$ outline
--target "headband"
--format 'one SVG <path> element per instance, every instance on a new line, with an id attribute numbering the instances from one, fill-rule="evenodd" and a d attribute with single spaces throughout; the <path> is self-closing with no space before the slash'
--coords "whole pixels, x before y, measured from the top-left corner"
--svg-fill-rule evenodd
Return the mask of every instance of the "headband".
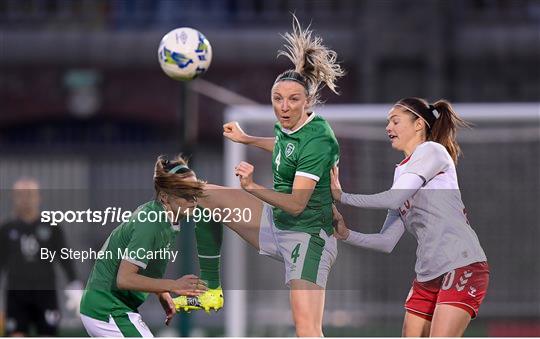
<path id="1" fill-rule="evenodd" d="M 307 83 L 301 79 L 305 77 L 302 74 L 295 71 L 288 71 L 282 74 L 286 74 L 288 73 L 289 74 L 283 77 L 279 77 L 275 80 L 274 84 L 276 84 L 278 82 L 287 80 L 292 81 L 294 81 L 300 84 L 305 88 L 307 89 Z M 296 75 L 297 75 L 297 77 L 293 76 Z"/>
<path id="2" fill-rule="evenodd" d="M 393 106 L 399 106 L 404 108 L 423 120 L 427 125 L 430 130 L 432 125 L 440 116 L 440 114 L 433 105 L 429 105 L 428 108 L 428 114 L 424 113 L 424 115 L 420 114 L 413 109 L 406 105 L 398 103 L 397 103 Z"/>
<path id="3" fill-rule="evenodd" d="M 168 172 L 171 173 L 176 174 L 179 170 L 183 169 L 187 169 L 189 170 L 188 166 L 184 165 L 178 165 L 174 167 Z"/>
<path id="4" fill-rule="evenodd" d="M 289 80 L 297 82 L 303 85 L 304 86 L 305 86 L 304 82 L 300 80 L 293 77 L 282 77 L 284 78 L 280 78 L 276 80 L 276 83 L 280 81 Z"/>

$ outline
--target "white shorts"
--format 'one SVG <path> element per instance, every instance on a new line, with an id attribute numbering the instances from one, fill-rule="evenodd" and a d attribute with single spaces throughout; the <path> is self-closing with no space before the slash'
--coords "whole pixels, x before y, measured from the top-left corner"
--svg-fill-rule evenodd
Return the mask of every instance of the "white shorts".
<path id="1" fill-rule="evenodd" d="M 92 337 L 154 337 L 148 327 L 144 322 L 140 314 L 133 312 L 128 312 L 119 316 L 115 316 L 109 315 L 109 321 L 107 322 L 95 319 L 82 314 L 80 315 L 83 324 L 88 334 Z"/>
<path id="2" fill-rule="evenodd" d="M 271 206 L 265 203 L 263 209 L 261 217 L 259 239 L 260 254 L 267 255 L 285 263 L 286 274 L 285 281 L 288 287 L 291 279 L 300 279 L 312 282 L 321 287 L 325 288 L 330 270 L 337 257 L 337 241 L 335 237 L 327 235 L 325 231 L 321 229 L 318 235 L 300 232 L 281 230 L 276 227 L 273 220 L 273 211 Z"/>

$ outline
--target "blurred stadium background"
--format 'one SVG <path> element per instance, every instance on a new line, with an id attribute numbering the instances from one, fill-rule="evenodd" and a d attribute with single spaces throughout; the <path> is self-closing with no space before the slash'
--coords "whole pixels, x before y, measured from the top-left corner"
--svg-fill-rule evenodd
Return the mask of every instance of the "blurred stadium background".
<path id="1" fill-rule="evenodd" d="M 540 336 L 540 162 L 540 0 L 418 0 L 374 1 L 259 0 L 143 1 L 0 0 L 0 219 L 10 217 L 9 188 L 19 175 L 36 176 L 44 187 L 43 209 L 98 209 L 108 205 L 132 209 L 152 197 L 152 170 L 156 155 L 183 152 L 190 156 L 199 176 L 216 183 L 226 183 L 230 174 L 228 163 L 240 154 L 257 164 L 259 180 L 269 182 L 269 156 L 254 150 L 233 150 L 222 141 L 221 126 L 226 116 L 243 118 L 260 111 L 261 117 L 245 122 L 247 132 L 271 134 L 269 92 L 275 76 L 289 66 L 285 59 L 274 58 L 282 43 L 279 34 L 289 30 L 293 10 L 304 24 L 312 22 L 314 28 L 337 53 L 348 73 L 340 82 L 341 97 L 323 92 L 327 102 L 323 110 L 331 118 L 333 107 L 347 106 L 353 117 L 350 123 L 334 123 L 342 149 L 342 182 L 349 191 L 374 192 L 388 188 L 392 178 L 393 166 L 401 158 L 382 140 L 384 112 L 378 122 L 374 114 L 403 96 L 447 98 L 474 117 L 475 129 L 460 134 L 464 155 L 457 169 L 470 219 L 489 258 L 492 271 L 490 289 L 478 319 L 473 321 L 466 335 L 483 336 Z M 390 256 L 343 246 L 330 279 L 325 320 L 327 336 L 399 336 L 403 313 L 402 304 L 414 275 L 414 239 L 406 235 Z M 140 311 L 155 334 L 288 336 L 294 334 L 279 263 L 256 255 L 254 250 L 237 248 L 234 235 L 228 237 L 222 265 L 227 289 L 242 290 L 248 307 L 233 309 L 226 293 L 226 311 L 211 315 L 195 314 L 178 318 L 174 327 L 164 330 L 162 312 L 154 297 Z M 212 66 L 203 79 L 182 85 L 166 77 L 159 68 L 156 51 L 162 35 L 179 26 L 191 26 L 205 33 L 215 51 Z M 65 224 L 69 244 L 76 248 L 99 248 L 115 225 Z M 179 241 L 182 260 L 169 266 L 170 276 L 197 270 L 192 231 L 186 227 Z M 363 230 L 377 232 L 385 214 L 344 209 L 347 217 Z M 86 335 L 80 322 L 74 315 L 64 312 L 62 335 Z M 85 281 L 92 263 L 76 265 L 80 278 Z M 247 281 L 237 282 L 238 274 L 248 275 Z"/>

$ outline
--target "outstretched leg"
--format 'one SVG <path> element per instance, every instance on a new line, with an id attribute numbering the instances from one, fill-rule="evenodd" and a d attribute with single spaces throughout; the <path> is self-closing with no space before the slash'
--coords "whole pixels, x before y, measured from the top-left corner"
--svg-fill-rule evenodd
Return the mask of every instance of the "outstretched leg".
<path id="1" fill-rule="evenodd" d="M 200 278 L 208 283 L 208 288 L 215 289 L 221 286 L 220 279 L 220 261 L 223 232 L 223 225 L 213 221 L 206 222 L 202 220 L 196 223 L 195 232 L 200 272 Z"/>
<path id="2" fill-rule="evenodd" d="M 212 309 L 219 310 L 223 305 L 223 295 L 221 290 L 220 273 L 220 262 L 223 224 L 229 227 L 255 248 L 259 250 L 259 230 L 263 203 L 258 199 L 239 189 L 228 188 L 220 186 L 207 184 L 205 188 L 205 196 L 198 199 L 199 211 L 194 211 L 192 217 L 196 223 L 195 231 L 201 279 L 207 282 L 209 289 L 206 293 L 196 298 L 197 306 L 184 297 L 174 298 L 177 309 L 191 310 L 198 309 Z"/>
<path id="3" fill-rule="evenodd" d="M 212 211 L 219 216 L 222 223 L 237 233 L 246 241 L 259 251 L 259 233 L 263 204 L 260 200 L 254 197 L 248 193 L 236 188 L 229 188 L 208 183 L 205 187 L 205 196 L 198 200 L 199 205 Z"/>

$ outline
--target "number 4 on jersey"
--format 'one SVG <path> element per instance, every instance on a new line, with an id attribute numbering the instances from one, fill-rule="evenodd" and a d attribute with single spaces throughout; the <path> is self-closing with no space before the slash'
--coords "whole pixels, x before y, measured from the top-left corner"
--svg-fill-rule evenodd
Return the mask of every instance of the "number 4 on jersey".
<path id="1" fill-rule="evenodd" d="M 278 154 L 275 159 L 276 169 L 277 172 L 279 169 L 279 167 L 281 159 L 281 149 L 280 151 L 279 149 Z"/>
<path id="2" fill-rule="evenodd" d="M 291 259 L 294 264 L 295 264 L 297 260 L 300 255 L 299 253 L 301 244 L 302 243 L 298 243 L 294 248 L 291 254 Z"/>

